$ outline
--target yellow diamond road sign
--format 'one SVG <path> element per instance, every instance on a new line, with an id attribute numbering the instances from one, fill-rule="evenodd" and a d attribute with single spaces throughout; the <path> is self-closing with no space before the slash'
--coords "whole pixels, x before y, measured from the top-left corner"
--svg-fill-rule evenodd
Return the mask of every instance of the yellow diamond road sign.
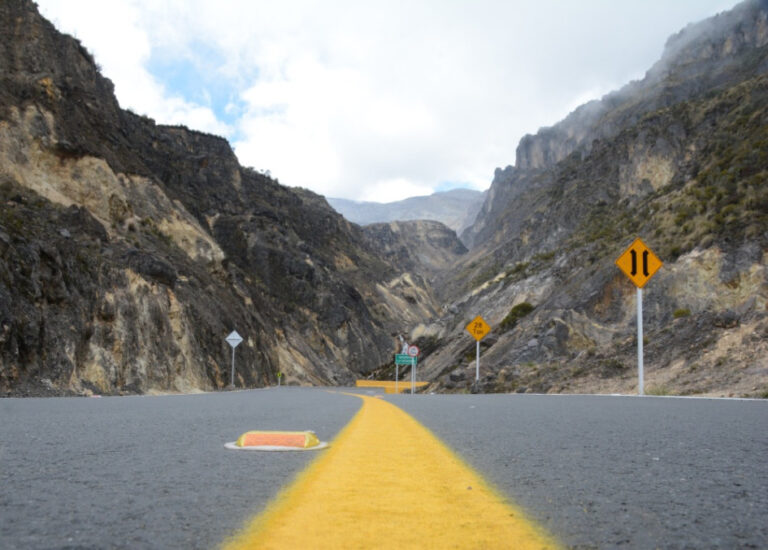
<path id="1" fill-rule="evenodd" d="M 618 267 L 623 271 L 638 288 L 643 288 L 650 279 L 664 263 L 646 246 L 641 239 L 637 238 L 615 262 Z"/>
<path id="2" fill-rule="evenodd" d="M 490 332 L 491 328 L 484 320 L 481 316 L 478 316 L 466 326 L 466 330 L 478 341 L 479 341 Z"/>

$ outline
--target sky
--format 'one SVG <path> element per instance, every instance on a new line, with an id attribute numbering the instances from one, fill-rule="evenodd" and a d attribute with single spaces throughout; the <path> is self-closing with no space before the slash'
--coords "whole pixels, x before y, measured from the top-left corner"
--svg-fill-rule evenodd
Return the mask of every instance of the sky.
<path id="1" fill-rule="evenodd" d="M 489 188 L 495 168 L 514 164 L 517 144 L 524 135 L 557 122 L 578 106 L 642 77 L 661 55 L 666 38 L 689 24 L 731 8 L 736 0 L 378 0 L 37 0 L 41 13 L 61 31 L 77 37 L 94 56 L 104 75 L 113 81 L 120 106 L 165 124 L 178 124 L 228 138 L 241 164 L 267 172 L 283 184 L 307 188 L 328 197 L 385 202 L 461 187 L 483 190 Z"/>

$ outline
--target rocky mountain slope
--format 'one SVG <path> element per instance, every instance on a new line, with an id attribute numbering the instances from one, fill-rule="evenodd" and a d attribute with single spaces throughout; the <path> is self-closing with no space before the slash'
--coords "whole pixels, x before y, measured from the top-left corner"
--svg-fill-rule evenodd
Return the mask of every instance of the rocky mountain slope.
<path id="1" fill-rule="evenodd" d="M 476 217 L 483 203 L 484 193 L 467 189 L 456 189 L 444 192 L 440 192 L 427 196 L 412 197 L 404 200 L 387 203 L 362 202 L 333 198 L 327 198 L 330 205 L 347 219 L 355 223 L 363 225 L 396 221 L 431 220 L 440 222 L 460 234 L 475 222 Z"/>
<path id="2" fill-rule="evenodd" d="M 0 216 L 0 392 L 21 395 L 32 393 L 110 393 L 223 388 L 230 383 L 230 349 L 223 339 L 234 329 L 245 338 L 236 353 L 236 385 L 253 387 L 274 383 L 279 370 L 288 383 L 347 384 L 389 360 L 395 335 L 404 325 L 436 314 L 438 307 L 427 284 L 414 293 L 400 284 L 407 270 L 382 259 L 386 254 L 367 234 L 332 210 L 323 198 L 306 191 L 288 189 L 261 174 L 239 166 L 227 141 L 180 127 L 167 127 L 119 108 L 110 81 L 101 76 L 91 56 L 76 40 L 58 33 L 27 0 L 8 0 L 0 3 Z M 461 247 L 454 235 L 445 242 L 449 248 Z"/>
<path id="3" fill-rule="evenodd" d="M 465 391 L 474 386 L 474 342 L 463 327 L 479 313 L 495 328 L 482 343 L 481 382 L 473 387 L 482 391 L 634 391 L 636 386 L 635 288 L 613 262 L 638 235 L 666 262 L 644 291 L 646 387 L 657 393 L 768 396 L 768 20 L 768 1 L 750 0 L 725 13 L 684 29 L 668 41 L 662 58 L 641 80 L 580 108 L 562 122 L 521 140 L 515 166 L 498 170 L 476 223 L 461 236 L 473 248 L 439 292 L 449 312 L 427 328 L 418 327 L 413 334 L 431 354 L 423 359 L 421 373 L 434 381 L 431 390 Z"/>

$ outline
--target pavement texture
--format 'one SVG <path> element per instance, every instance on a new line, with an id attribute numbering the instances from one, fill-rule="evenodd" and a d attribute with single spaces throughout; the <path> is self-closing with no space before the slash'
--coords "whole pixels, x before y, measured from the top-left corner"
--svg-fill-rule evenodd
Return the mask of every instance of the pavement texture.
<path id="1" fill-rule="evenodd" d="M 276 452 L 232 451 L 223 446 L 248 430 L 315 430 L 322 442 L 332 439 L 360 408 L 360 400 L 319 390 L 295 388 L 274 389 L 190 395 L 88 398 L 0 399 L 0 548 L 38 549 L 173 548 L 215 548 L 242 525 L 264 505 L 320 452 Z"/>
<path id="2" fill-rule="evenodd" d="M 574 548 L 693 548 L 768 548 L 768 401 L 663 398 L 659 397 L 497 394 L 493 395 L 427 395 L 386 397 L 429 428 L 506 495 L 527 510 L 528 514 L 567 546 Z"/>
<path id="3" fill-rule="evenodd" d="M 308 466 L 334 447 L 333 440 L 362 407 L 360 398 L 320 389 L 284 388 L 194 395 L 87 398 L 0 399 L 0 548 L 49 549 L 133 548 L 215 548 L 243 528 Z M 569 548 L 767 548 L 768 536 L 768 401 L 744 401 L 594 396 L 512 395 L 381 395 L 425 426 L 498 490 Z M 245 431 L 258 430 L 315 430 L 321 441 L 332 441 L 328 451 L 263 453 L 223 448 Z M 426 529 L 436 519 L 414 509 L 413 528 Z M 412 446 L 407 443 L 392 445 L 403 453 L 403 471 Z M 371 471 L 377 471 L 384 458 L 369 457 Z M 418 459 L 429 464 L 441 461 L 436 454 Z M 373 390 L 356 390 L 370 396 Z"/>

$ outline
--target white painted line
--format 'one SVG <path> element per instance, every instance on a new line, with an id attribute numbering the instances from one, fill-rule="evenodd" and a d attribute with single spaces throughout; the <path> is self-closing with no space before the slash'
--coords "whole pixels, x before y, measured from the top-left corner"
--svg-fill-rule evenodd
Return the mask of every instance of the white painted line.
<path id="1" fill-rule="evenodd" d="M 704 396 L 697 396 L 693 395 L 689 396 L 671 395 L 652 395 L 646 394 L 642 395 L 632 394 L 588 394 L 570 393 L 554 394 L 532 393 L 508 393 L 506 394 L 477 394 L 480 395 L 504 395 L 527 396 L 566 397 L 582 397 L 586 396 L 593 397 L 615 397 L 638 398 L 646 399 L 650 398 L 673 399 L 702 400 L 733 401 L 746 401 L 763 402 L 768 403 L 768 399 L 760 398 L 730 397 Z"/>

